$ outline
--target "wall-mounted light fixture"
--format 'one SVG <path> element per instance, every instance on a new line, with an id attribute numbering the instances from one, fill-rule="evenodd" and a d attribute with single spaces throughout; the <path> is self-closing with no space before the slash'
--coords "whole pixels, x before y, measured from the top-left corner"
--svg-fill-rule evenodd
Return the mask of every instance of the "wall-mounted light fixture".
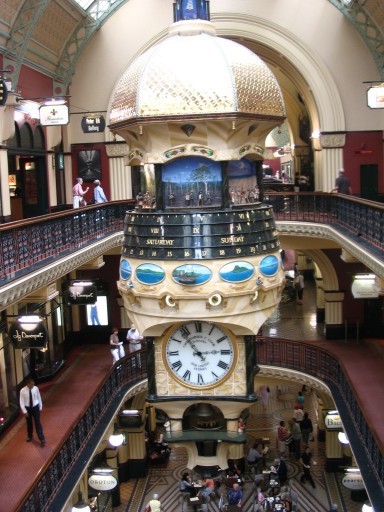
<path id="1" fill-rule="evenodd" d="M 125 441 L 125 437 L 123 433 L 119 431 L 117 425 L 115 424 L 113 433 L 109 438 L 109 442 L 113 447 L 117 448 L 123 445 L 124 441 Z"/>
<path id="2" fill-rule="evenodd" d="M 83 497 L 82 492 L 79 492 L 78 495 L 78 502 L 75 503 L 72 508 L 72 512 L 91 512 L 91 510 L 88 504 L 84 501 Z"/>
<path id="3" fill-rule="evenodd" d="M 35 330 L 39 323 L 42 322 L 42 318 L 40 316 L 36 315 L 24 315 L 17 318 L 17 321 L 21 328 L 25 331 L 31 331 Z"/>
<path id="4" fill-rule="evenodd" d="M 349 442 L 348 438 L 344 432 L 339 432 L 338 434 L 338 438 L 341 444 L 349 444 Z"/>

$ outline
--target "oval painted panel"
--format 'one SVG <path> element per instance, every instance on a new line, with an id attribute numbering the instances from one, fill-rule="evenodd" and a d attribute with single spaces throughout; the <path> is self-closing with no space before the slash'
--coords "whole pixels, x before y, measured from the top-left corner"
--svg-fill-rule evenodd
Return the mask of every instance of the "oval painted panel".
<path id="1" fill-rule="evenodd" d="M 121 279 L 126 280 L 130 279 L 132 275 L 132 268 L 130 264 L 127 260 L 123 259 L 122 259 L 120 263 L 120 273 Z"/>
<path id="2" fill-rule="evenodd" d="M 211 278 L 212 274 L 211 270 L 205 266 L 198 264 L 190 265 L 192 264 L 186 264 L 175 268 L 172 274 L 172 278 L 179 284 L 185 286 L 199 285 L 207 282 Z"/>
<path id="3" fill-rule="evenodd" d="M 231 282 L 240 282 L 245 281 L 249 279 L 253 276 L 255 270 L 253 265 L 248 262 L 240 261 L 236 261 L 227 264 L 222 267 L 219 272 L 220 278 L 226 281 Z"/>
<path id="4" fill-rule="evenodd" d="M 267 276 L 272 276 L 276 274 L 278 270 L 279 266 L 279 261 L 277 257 L 272 255 L 271 255 L 264 257 L 261 261 L 259 267 L 260 272 L 264 275 Z"/>
<path id="5" fill-rule="evenodd" d="M 158 265 L 150 263 L 145 263 L 138 266 L 136 270 L 136 277 L 138 281 L 144 284 L 157 284 L 164 280 L 165 276 L 165 271 Z"/>

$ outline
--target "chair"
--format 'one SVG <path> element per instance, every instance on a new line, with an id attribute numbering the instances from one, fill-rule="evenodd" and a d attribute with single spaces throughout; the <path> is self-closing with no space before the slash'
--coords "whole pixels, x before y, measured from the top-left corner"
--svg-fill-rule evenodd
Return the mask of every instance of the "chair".
<path id="1" fill-rule="evenodd" d="M 181 512 L 185 512 L 183 511 L 188 508 L 189 502 L 190 494 L 186 492 L 181 492 L 180 490 L 179 495 L 179 502 L 181 505 Z M 185 507 L 186 504 L 186 509 Z"/>

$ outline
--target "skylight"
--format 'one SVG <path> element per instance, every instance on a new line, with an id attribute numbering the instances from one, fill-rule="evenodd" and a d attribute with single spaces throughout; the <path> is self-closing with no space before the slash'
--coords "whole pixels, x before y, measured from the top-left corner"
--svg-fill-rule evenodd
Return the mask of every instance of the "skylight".
<path id="1" fill-rule="evenodd" d="M 80 6 L 89 16 L 96 20 L 100 18 L 106 14 L 117 0 L 73 0 L 76 4 Z"/>

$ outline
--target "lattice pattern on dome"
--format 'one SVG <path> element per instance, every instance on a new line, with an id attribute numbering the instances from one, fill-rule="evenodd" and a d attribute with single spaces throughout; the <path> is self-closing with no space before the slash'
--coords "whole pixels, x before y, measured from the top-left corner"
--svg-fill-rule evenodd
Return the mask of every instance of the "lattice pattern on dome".
<path id="1" fill-rule="evenodd" d="M 286 116 L 282 95 L 278 84 L 273 74 L 262 60 L 245 47 L 231 41 L 203 34 L 193 36 L 176 36 L 170 37 L 139 57 L 128 69 L 120 80 L 114 92 L 110 117 L 111 124 L 138 117 L 231 113 L 241 112 L 259 115 L 274 116 Z"/>

